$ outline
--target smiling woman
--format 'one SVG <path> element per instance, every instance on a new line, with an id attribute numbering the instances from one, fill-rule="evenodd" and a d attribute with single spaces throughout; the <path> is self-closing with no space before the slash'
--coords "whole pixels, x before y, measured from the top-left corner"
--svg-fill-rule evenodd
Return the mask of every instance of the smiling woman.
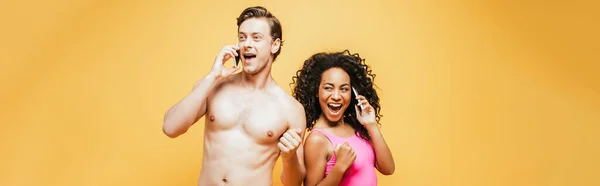
<path id="1" fill-rule="evenodd" d="M 373 186 L 377 185 L 376 168 L 384 175 L 391 175 L 395 169 L 394 161 L 390 150 L 383 137 L 379 128 L 380 112 L 379 98 L 373 84 L 375 76 L 365 62 L 358 54 L 352 54 L 347 50 L 342 52 L 328 53 L 319 53 L 312 56 L 307 60 L 294 78 L 295 87 L 293 94 L 298 101 L 303 104 L 307 118 L 306 123 L 308 129 L 313 131 L 308 135 L 305 144 L 305 158 L 307 170 L 305 185 L 356 185 Z M 352 87 L 357 87 L 357 95 L 352 95 Z"/>

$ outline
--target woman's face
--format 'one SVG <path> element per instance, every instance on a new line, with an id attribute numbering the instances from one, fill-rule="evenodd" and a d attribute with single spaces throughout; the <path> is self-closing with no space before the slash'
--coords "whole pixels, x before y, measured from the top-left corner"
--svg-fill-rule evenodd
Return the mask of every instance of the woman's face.
<path id="1" fill-rule="evenodd" d="M 319 102 L 323 115 L 331 122 L 337 122 L 341 119 L 345 111 L 351 102 L 351 92 L 350 77 L 345 71 L 340 68 L 331 68 L 323 72 L 319 86 L 318 96 Z"/>

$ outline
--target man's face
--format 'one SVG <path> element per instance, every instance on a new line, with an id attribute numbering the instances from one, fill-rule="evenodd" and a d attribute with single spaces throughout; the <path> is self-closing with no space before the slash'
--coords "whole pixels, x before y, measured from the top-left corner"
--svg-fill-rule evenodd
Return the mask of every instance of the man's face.
<path id="1" fill-rule="evenodd" d="M 243 65 L 243 69 L 246 73 L 255 74 L 263 70 L 268 63 L 272 61 L 274 53 L 279 49 L 279 40 L 274 41 L 271 36 L 270 31 L 270 26 L 265 18 L 252 18 L 244 21 L 239 28 L 239 35 L 238 35 L 241 59 Z"/>

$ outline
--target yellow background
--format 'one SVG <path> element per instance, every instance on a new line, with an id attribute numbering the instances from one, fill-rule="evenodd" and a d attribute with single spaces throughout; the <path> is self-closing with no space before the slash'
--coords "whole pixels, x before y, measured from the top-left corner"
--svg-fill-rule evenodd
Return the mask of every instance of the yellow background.
<path id="1" fill-rule="evenodd" d="M 396 173 L 391 176 L 379 176 L 380 185 L 427 186 L 600 186 L 600 56 L 598 3 L 578 1 L 335 1 L 212 1 L 58 0 L 52 1 L 9 0 L 0 2 L 0 85 L 1 123 L 0 186 L 35 185 L 80 186 L 133 185 L 138 186 L 195 185 L 201 168 L 203 123 L 199 123 L 186 134 L 172 140 L 161 133 L 162 118 L 165 111 L 189 92 L 195 82 L 208 72 L 220 47 L 236 42 L 235 19 L 245 7 L 258 4 L 267 6 L 283 23 L 285 46 L 273 68 L 273 77 L 288 92 L 292 76 L 306 58 L 316 52 L 347 49 L 361 54 L 374 69 L 382 100 L 383 130 L 396 162 Z M 281 167 L 278 163 L 275 172 L 275 185 L 280 185 L 278 178 Z"/>

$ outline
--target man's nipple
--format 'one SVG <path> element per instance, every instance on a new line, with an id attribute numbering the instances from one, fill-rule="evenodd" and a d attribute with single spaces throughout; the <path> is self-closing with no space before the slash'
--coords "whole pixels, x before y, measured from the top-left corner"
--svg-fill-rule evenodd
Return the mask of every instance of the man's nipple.
<path id="1" fill-rule="evenodd" d="M 215 118 L 214 114 L 211 114 L 209 118 L 211 120 L 209 121 L 214 121 L 215 119 Z"/>

